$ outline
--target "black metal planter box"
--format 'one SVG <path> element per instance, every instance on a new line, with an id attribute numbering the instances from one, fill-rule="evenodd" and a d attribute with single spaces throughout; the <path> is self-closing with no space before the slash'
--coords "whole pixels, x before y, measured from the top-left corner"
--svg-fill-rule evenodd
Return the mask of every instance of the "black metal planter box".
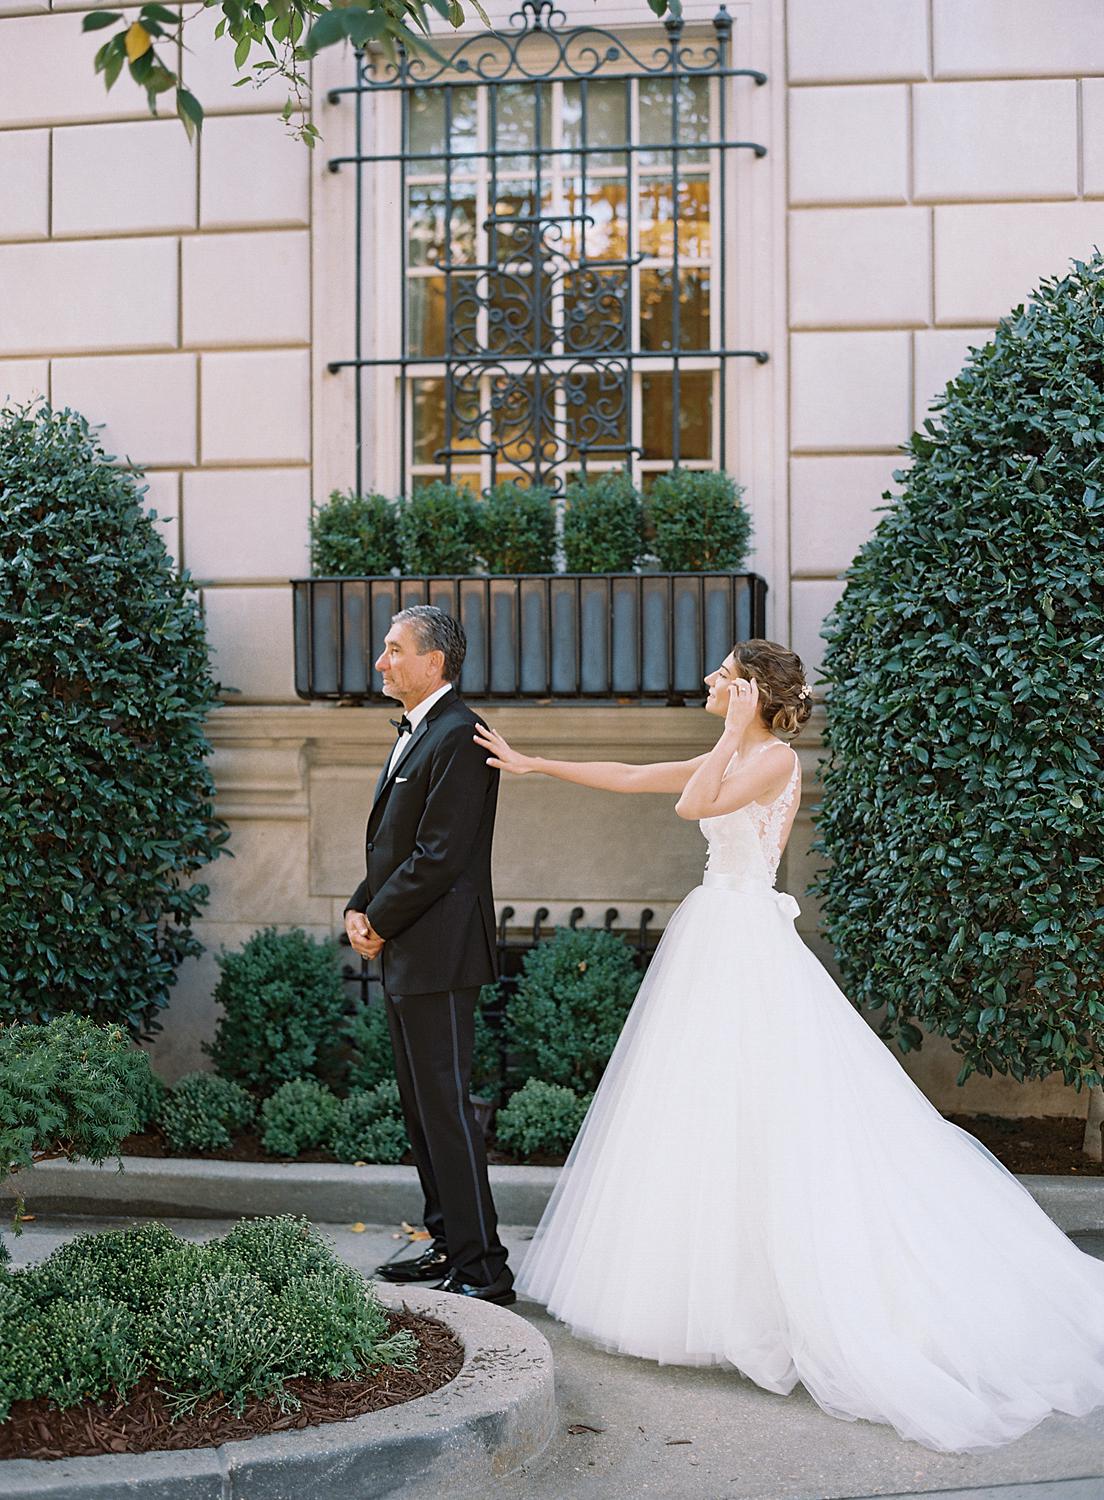
<path id="1" fill-rule="evenodd" d="M 754 573 L 639 574 L 320 578 L 293 580 L 296 690 L 300 698 L 388 702 L 373 666 L 394 613 L 414 603 L 433 603 L 461 620 L 469 642 L 460 688 L 469 699 L 605 699 L 619 697 L 673 701 L 702 695 L 702 675 L 723 660 L 735 641 L 765 634 L 766 581 Z"/>

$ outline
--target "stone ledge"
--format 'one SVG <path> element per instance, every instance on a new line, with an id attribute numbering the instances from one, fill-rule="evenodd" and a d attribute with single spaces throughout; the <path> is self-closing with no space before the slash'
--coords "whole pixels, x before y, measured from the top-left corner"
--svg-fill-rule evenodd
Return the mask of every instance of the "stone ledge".
<path id="1" fill-rule="evenodd" d="M 289 1163 L 245 1163 L 198 1159 L 125 1157 L 122 1173 L 110 1164 L 98 1167 L 82 1162 L 51 1161 L 20 1174 L 19 1185 L 33 1212 L 44 1213 L 220 1218 L 283 1213 L 302 1214 L 317 1222 L 390 1224 L 419 1221 L 423 1205 L 414 1167 Z M 1019 1177 L 1043 1209 L 1064 1232 L 1104 1232 L 1104 1178 L 1039 1174 Z M 490 1179 L 500 1223 L 522 1227 L 536 1225 L 558 1179 L 559 1167 L 491 1166 Z"/>
<path id="2" fill-rule="evenodd" d="M 17 1460 L 0 1463 L 0 1496 L 16 1500 L 117 1500 L 122 1493 L 146 1500 L 287 1500 L 308 1495 L 311 1500 L 376 1500 L 398 1493 L 446 1493 L 458 1483 L 489 1485 L 537 1457 L 552 1436 L 555 1420 L 552 1354 L 544 1335 L 507 1309 L 431 1290 L 378 1286 L 382 1301 L 439 1318 L 457 1335 L 464 1348 L 464 1364 L 454 1380 L 433 1394 L 353 1419 L 201 1449 L 45 1461 Z"/>

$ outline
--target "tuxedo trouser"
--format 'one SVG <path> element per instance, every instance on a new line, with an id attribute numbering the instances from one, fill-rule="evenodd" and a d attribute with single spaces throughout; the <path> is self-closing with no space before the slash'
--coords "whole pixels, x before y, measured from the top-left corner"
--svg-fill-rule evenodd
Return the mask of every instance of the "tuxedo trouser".
<path id="1" fill-rule="evenodd" d="M 436 1243 L 447 1249 L 450 1269 L 471 1285 L 490 1285 L 505 1272 L 507 1253 L 497 1234 L 497 1219 L 489 1185 L 485 1143 L 469 1098 L 474 1036 L 474 1016 L 480 990 L 474 988 L 400 996 L 385 994 L 385 1007 L 393 1046 L 397 1080 L 407 1129 L 425 1200 L 424 1224 Z"/>

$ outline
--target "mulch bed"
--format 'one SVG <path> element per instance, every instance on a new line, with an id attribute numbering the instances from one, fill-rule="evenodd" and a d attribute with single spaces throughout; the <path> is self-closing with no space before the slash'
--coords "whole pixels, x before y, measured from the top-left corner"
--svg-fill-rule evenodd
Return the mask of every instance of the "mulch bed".
<path id="1" fill-rule="evenodd" d="M 1084 1119 L 1064 1117 L 1040 1117 L 1007 1118 L 988 1115 L 969 1116 L 949 1115 L 948 1119 L 974 1135 L 1010 1170 L 1017 1173 L 1066 1174 L 1085 1176 L 1104 1176 L 1104 1164 L 1093 1161 L 1082 1152 L 1085 1127 Z"/>
<path id="2" fill-rule="evenodd" d="M 52 1409 L 44 1398 L 14 1403 L 8 1420 L 0 1424 L 0 1459 L 27 1458 L 46 1459 L 197 1448 L 344 1420 L 411 1400 L 438 1390 L 458 1375 L 463 1361 L 463 1346 L 441 1322 L 409 1313 L 388 1311 L 392 1331 L 407 1329 L 415 1334 L 421 1351 L 417 1371 L 384 1368 L 362 1378 L 329 1381 L 291 1380 L 285 1387 L 303 1403 L 299 1411 L 282 1413 L 276 1403 L 252 1399 L 239 1419 L 228 1412 L 217 1396 L 205 1401 L 191 1414 L 174 1422 L 154 1376 L 146 1376 L 124 1401 L 89 1401 L 64 1411 Z"/>

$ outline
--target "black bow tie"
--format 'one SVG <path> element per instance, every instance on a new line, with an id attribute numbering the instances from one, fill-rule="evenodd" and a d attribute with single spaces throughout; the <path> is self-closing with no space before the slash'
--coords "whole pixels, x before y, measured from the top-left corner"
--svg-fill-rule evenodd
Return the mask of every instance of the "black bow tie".
<path id="1" fill-rule="evenodd" d="M 412 732 L 413 725 L 405 714 L 398 720 L 389 720 L 400 736 L 403 734 Z"/>

